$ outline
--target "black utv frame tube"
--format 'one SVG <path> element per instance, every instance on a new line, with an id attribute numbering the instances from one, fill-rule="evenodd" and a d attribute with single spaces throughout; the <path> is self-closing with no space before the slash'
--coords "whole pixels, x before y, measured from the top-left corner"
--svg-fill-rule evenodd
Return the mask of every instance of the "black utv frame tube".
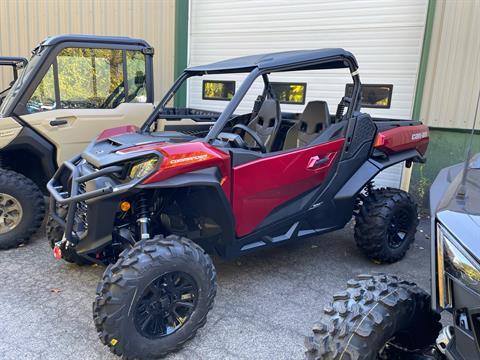
<path id="1" fill-rule="evenodd" d="M 93 173 L 82 176 L 78 176 L 78 169 L 73 163 L 79 160 L 81 156 L 77 156 L 70 161 L 66 161 L 57 171 L 52 179 L 47 184 L 47 188 L 51 194 L 50 203 L 50 209 L 51 215 L 59 224 L 65 228 L 65 236 L 68 241 L 77 245 L 78 240 L 72 233 L 75 212 L 77 203 L 86 200 L 114 192 L 112 185 L 83 194 L 78 194 L 78 184 L 110 173 L 116 172 L 122 169 L 120 166 L 112 166 L 105 168 Z M 58 187 L 54 185 L 55 181 L 62 172 L 65 165 L 71 172 L 72 180 L 70 192 L 71 197 L 65 198 L 57 191 Z M 56 213 L 56 203 L 65 204 L 70 204 L 65 221 Z"/>
<path id="2" fill-rule="evenodd" d="M 28 61 L 25 58 L 21 57 L 0 57 L 0 66 L 9 66 L 12 68 L 13 74 L 13 79 L 15 82 L 18 78 L 18 68 L 24 68 Z"/>
<path id="3" fill-rule="evenodd" d="M 78 176 L 78 171 L 74 164 L 70 161 L 65 161 L 61 168 L 56 173 L 52 179 L 47 184 L 47 188 L 58 203 L 63 204 L 88 200 L 114 191 L 111 185 L 86 193 L 78 194 L 78 184 L 84 182 L 97 178 L 104 175 L 120 171 L 124 168 L 120 166 L 110 166 L 93 173 L 81 176 Z M 66 198 L 62 196 L 62 193 L 58 192 L 57 188 L 54 183 L 58 174 L 63 170 L 63 166 L 67 167 L 72 173 L 72 185 L 70 193 L 70 197 Z"/>
<path id="4" fill-rule="evenodd" d="M 227 121 L 233 113 L 244 97 L 257 77 L 260 75 L 260 71 L 257 69 L 253 69 L 244 80 L 235 94 L 210 130 L 206 137 L 205 136 L 205 141 L 208 142 L 215 139 L 224 127 Z"/>
<path id="5" fill-rule="evenodd" d="M 256 68 L 252 70 L 242 83 L 240 87 L 217 120 L 205 138 L 205 141 L 208 142 L 215 139 L 222 130 L 226 123 L 246 94 L 257 77 L 261 75 L 263 76 L 272 72 L 292 71 L 298 66 L 294 65 L 290 65 L 273 69 L 260 70 Z M 359 75 L 355 73 L 352 77 L 354 83 L 354 87 L 352 95 L 352 104 L 348 107 L 347 117 L 350 118 L 354 110 L 360 106 L 360 102 L 358 99 L 361 92 L 361 87 Z M 351 73 L 354 73 L 357 69 L 354 64 L 349 62 L 349 66 Z M 323 63 L 327 63 L 334 60 L 331 59 L 320 62 Z M 263 79 L 265 83 L 265 77 Z"/>
<path id="6" fill-rule="evenodd" d="M 192 75 L 185 72 L 183 72 L 177 79 L 169 90 L 164 96 L 161 100 L 156 108 L 149 116 L 142 126 L 139 132 L 148 132 L 150 127 L 157 119 L 159 113 L 164 110 L 167 103 L 172 99 L 176 92 L 184 82 Z"/>
<path id="7" fill-rule="evenodd" d="M 50 200 L 50 211 L 51 215 L 61 226 L 65 228 L 65 236 L 67 240 L 75 244 L 79 241 L 73 235 L 73 221 L 77 203 L 107 196 L 112 193 L 121 194 L 128 191 L 136 186 L 151 174 L 149 174 L 125 184 L 114 186 L 108 183 L 104 187 L 80 194 L 79 191 L 79 184 L 102 177 L 109 174 L 122 171 L 123 167 L 119 165 L 115 165 L 109 166 L 85 175 L 79 175 L 78 167 L 73 164 L 82 158 L 78 155 L 72 159 L 63 163 L 46 186 L 51 195 Z M 70 192 L 64 190 L 62 185 L 56 185 L 56 182 L 66 167 L 71 173 L 71 183 Z M 65 221 L 56 213 L 56 204 L 69 204 L 68 209 L 67 216 Z M 63 195 L 69 193 L 70 196 L 66 197 Z"/>
<path id="8" fill-rule="evenodd" d="M 272 72 L 293 71 L 300 66 L 297 64 L 291 64 L 274 68 L 260 69 L 256 67 L 251 70 L 243 81 L 238 90 L 230 101 L 204 139 L 205 143 L 215 139 L 222 130 L 226 123 L 246 94 L 257 77 L 261 75 L 263 76 L 264 83 L 268 82 L 266 75 Z M 162 99 L 157 107 L 151 114 L 142 126 L 140 132 L 148 132 L 151 126 L 157 119 L 160 113 L 182 85 L 190 77 L 209 74 L 205 71 L 199 71 L 197 72 L 185 70 L 178 78 L 166 94 Z M 333 57 L 319 61 L 315 61 L 314 64 L 317 65 L 342 60 L 346 62 L 350 71 L 354 85 L 352 93 L 352 100 L 347 112 L 347 118 L 351 117 L 354 111 L 358 111 L 360 107 L 361 84 L 359 75 L 357 74 L 358 68 L 357 64 L 349 58 L 340 57 Z M 226 70 L 222 73 L 232 73 L 232 70 Z"/>

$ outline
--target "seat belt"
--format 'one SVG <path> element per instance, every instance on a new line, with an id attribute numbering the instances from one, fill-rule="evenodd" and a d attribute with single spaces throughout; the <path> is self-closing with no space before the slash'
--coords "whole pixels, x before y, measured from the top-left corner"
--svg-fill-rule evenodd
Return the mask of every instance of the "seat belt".
<path id="1" fill-rule="evenodd" d="M 258 95 L 256 101 L 255 99 L 254 105 L 252 110 L 252 114 L 250 120 L 251 122 L 257 116 L 260 109 L 262 105 L 264 100 L 264 96 L 262 95 Z"/>

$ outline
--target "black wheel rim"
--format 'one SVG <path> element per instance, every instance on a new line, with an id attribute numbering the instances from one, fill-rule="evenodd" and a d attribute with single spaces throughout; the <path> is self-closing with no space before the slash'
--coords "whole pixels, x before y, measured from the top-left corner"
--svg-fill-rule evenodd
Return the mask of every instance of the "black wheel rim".
<path id="1" fill-rule="evenodd" d="M 401 209 L 396 211 L 393 215 L 387 232 L 388 234 L 388 245 L 392 248 L 399 248 L 405 241 L 407 237 L 410 230 L 411 224 L 410 214 L 405 210 Z"/>
<path id="2" fill-rule="evenodd" d="M 147 286 L 138 301 L 135 309 L 134 322 L 137 330 L 142 336 L 155 339 L 170 335 L 182 327 L 188 320 L 196 307 L 198 296 L 198 288 L 194 279 L 189 275 L 183 272 L 177 271 L 166 273 L 158 277 Z"/>

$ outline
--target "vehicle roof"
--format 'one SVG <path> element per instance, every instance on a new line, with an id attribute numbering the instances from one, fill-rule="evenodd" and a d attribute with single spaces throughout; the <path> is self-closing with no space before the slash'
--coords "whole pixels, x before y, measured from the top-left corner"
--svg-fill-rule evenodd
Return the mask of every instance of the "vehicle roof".
<path id="1" fill-rule="evenodd" d="M 120 44 L 135 45 L 140 46 L 151 47 L 146 41 L 142 39 L 119 36 L 99 36 L 95 35 L 73 34 L 65 34 L 63 35 L 49 36 L 41 42 L 41 45 L 46 46 L 56 45 L 63 42 L 80 42 L 97 43 Z"/>
<path id="2" fill-rule="evenodd" d="M 22 57 L 14 57 L 4 56 L 0 56 L 0 65 L 11 65 L 11 66 L 21 63 L 25 65 L 27 63 L 27 59 L 26 59 Z"/>
<path id="3" fill-rule="evenodd" d="M 248 72 L 256 68 L 263 70 L 274 70 L 277 68 L 292 66 L 299 70 L 329 69 L 336 68 L 348 68 L 352 65 L 352 72 L 359 68 L 355 58 L 352 53 L 341 48 L 324 48 L 326 49 L 306 50 L 302 50 L 253 55 L 229 59 L 205 65 L 191 67 L 186 69 L 187 72 L 206 72 L 210 73 L 233 72 Z"/>

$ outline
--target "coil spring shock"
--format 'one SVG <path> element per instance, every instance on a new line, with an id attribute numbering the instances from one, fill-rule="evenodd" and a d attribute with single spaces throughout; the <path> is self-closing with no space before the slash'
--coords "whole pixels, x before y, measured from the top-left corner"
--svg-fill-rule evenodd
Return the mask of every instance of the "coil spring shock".
<path id="1" fill-rule="evenodd" d="M 374 181 L 372 180 L 365 185 L 364 190 L 363 192 L 359 193 L 356 199 L 355 200 L 354 210 L 353 212 L 355 216 L 359 214 L 360 210 L 361 207 L 365 198 L 372 194 L 373 191 L 375 186 L 374 185 Z"/>
<path id="2" fill-rule="evenodd" d="M 366 184 L 365 189 L 366 196 L 367 196 L 371 195 L 375 187 L 374 181 L 372 180 L 370 181 Z"/>
<path id="3" fill-rule="evenodd" d="M 144 195 L 146 194 L 141 194 L 139 198 L 136 203 L 137 213 L 137 223 L 139 224 L 140 232 L 140 236 L 141 240 L 148 239 L 150 238 L 149 229 L 149 225 L 150 221 L 149 212 L 150 204 L 149 199 Z"/>

